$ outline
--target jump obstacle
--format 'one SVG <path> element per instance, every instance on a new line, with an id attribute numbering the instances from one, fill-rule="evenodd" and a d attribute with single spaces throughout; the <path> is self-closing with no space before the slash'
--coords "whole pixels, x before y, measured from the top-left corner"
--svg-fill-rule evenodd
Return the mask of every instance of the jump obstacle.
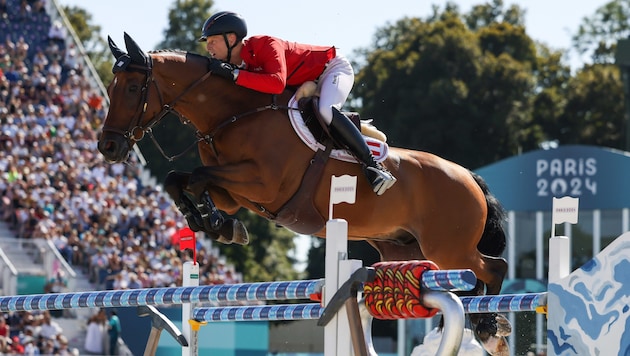
<path id="1" fill-rule="evenodd" d="M 630 297 L 630 284 L 625 276 L 630 265 L 630 232 L 622 235 L 588 263 L 569 276 L 564 272 L 550 271 L 549 292 L 541 293 L 453 298 L 452 291 L 470 290 L 475 286 L 476 278 L 470 270 L 441 271 L 432 269 L 430 263 L 421 265 L 422 272 L 418 273 L 418 261 L 399 265 L 377 264 L 371 267 L 361 267 L 361 261 L 347 260 L 347 226 L 344 220 L 333 219 L 327 223 L 326 278 L 314 280 L 251 283 L 206 286 L 190 285 L 198 281 L 198 266 L 186 261 L 184 265 L 184 287 L 11 296 L 0 296 L 0 312 L 109 307 L 148 307 L 168 305 L 182 305 L 187 314 L 183 313 L 183 320 L 192 320 L 192 324 L 182 323 L 183 333 L 177 334 L 169 330 L 182 346 L 182 355 L 196 355 L 196 323 L 228 321 L 318 319 L 325 327 L 325 355 L 350 355 L 353 349 L 357 355 L 374 354 L 369 333 L 365 332 L 360 338 L 356 331 L 358 323 L 361 331 L 369 329 L 369 319 L 359 313 L 356 296 L 360 289 L 367 301 L 371 295 L 381 299 L 365 303 L 372 313 L 381 304 L 381 314 L 377 311 L 374 316 L 389 319 L 432 316 L 440 309 L 445 316 L 445 327 L 442 341 L 437 356 L 457 353 L 464 326 L 463 313 L 538 311 L 545 308 L 548 313 L 548 355 L 623 354 L 630 349 L 630 339 L 625 331 L 625 326 L 630 320 L 630 312 L 627 307 Z M 414 273 L 417 288 L 411 291 L 423 293 L 415 296 L 421 315 L 413 315 L 413 308 L 399 308 L 400 299 L 394 290 L 374 292 L 375 288 L 386 289 L 386 285 Z M 322 298 L 324 303 L 313 302 L 295 304 L 192 308 L 194 302 L 240 302 L 313 299 Z M 567 261 L 566 240 L 550 241 L 550 266 L 560 266 Z M 147 342 L 147 350 L 155 350 L 158 339 Z M 384 284 L 372 283 L 379 277 Z M 409 278 L 406 282 L 414 284 L 414 278 Z M 346 340 L 353 340 L 351 347 Z M 567 267 L 559 269 L 568 272 Z"/>
<path id="2" fill-rule="evenodd" d="M 348 315 L 352 314 L 352 304 L 347 304 L 348 299 L 356 303 L 357 290 L 335 301 L 334 297 L 339 295 L 339 291 L 354 287 L 369 296 L 365 286 L 380 273 L 381 282 L 388 283 L 406 276 L 406 283 L 414 283 L 414 271 L 421 294 L 415 295 L 420 315 L 413 315 L 411 310 L 391 312 L 391 306 L 382 309 L 380 314 L 371 310 L 373 316 L 389 319 L 433 316 L 439 307 L 446 314 L 456 314 L 445 319 L 445 335 L 449 333 L 448 342 L 438 354 L 449 354 L 453 348 L 458 348 L 464 327 L 463 313 L 532 311 L 546 303 L 546 293 L 515 295 L 452 298 L 451 292 L 471 290 L 476 284 L 476 277 L 471 270 L 435 270 L 431 262 L 383 263 L 368 268 L 360 267 L 361 261 L 346 260 L 347 250 L 347 226 L 344 220 L 330 220 L 327 225 L 327 259 L 332 256 L 332 262 L 327 261 L 327 266 L 332 265 L 337 268 L 327 268 L 325 279 L 297 281 L 267 282 L 201 286 L 123 290 L 13 296 L 0 296 L 0 312 L 86 308 L 182 305 L 204 302 L 240 302 L 317 299 L 323 296 L 327 301 L 324 306 L 318 302 L 292 304 L 191 308 L 189 319 L 199 322 L 320 319 L 327 316 L 326 327 L 344 342 L 332 342 L 327 335 L 324 343 L 330 347 L 326 355 L 351 354 L 352 350 L 346 340 L 358 338 L 350 330 L 357 327 L 356 322 L 352 327 L 346 318 L 337 318 L 345 307 Z M 195 275 L 195 266 L 188 262 L 184 265 L 185 275 Z M 369 352 L 373 354 L 369 332 L 363 332 Z M 329 288 L 326 283 L 336 277 L 338 286 Z M 326 306 L 338 303 L 332 313 L 326 314 Z M 192 328 L 188 334 L 183 333 L 183 339 L 190 340 L 194 335 Z M 364 325 L 362 329 L 369 327 L 365 317 L 359 317 Z M 365 344 L 362 338 L 353 342 L 355 350 L 360 342 Z M 192 349 L 194 344 L 189 342 L 183 349 Z M 363 279 L 356 279 L 360 271 L 364 274 Z M 345 268 L 347 277 L 340 274 Z M 396 300 L 389 293 L 394 305 Z M 325 293 L 328 289 L 337 293 Z M 372 285 L 373 290 L 380 285 Z M 184 331 L 187 323 L 182 323 Z M 390 313 L 382 313 L 388 309 Z M 346 324 L 342 331 L 344 320 Z"/>

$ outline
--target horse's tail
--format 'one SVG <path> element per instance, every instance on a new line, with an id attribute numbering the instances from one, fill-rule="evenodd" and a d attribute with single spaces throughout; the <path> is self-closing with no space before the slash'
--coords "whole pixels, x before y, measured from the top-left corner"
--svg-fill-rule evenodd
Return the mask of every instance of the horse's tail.
<path id="1" fill-rule="evenodd" d="M 477 247 L 479 251 L 483 254 L 496 257 L 501 256 L 505 249 L 506 245 L 506 235 L 503 227 L 503 223 L 506 219 L 506 215 L 505 211 L 496 197 L 492 195 L 487 184 L 482 177 L 472 171 L 471 174 L 484 193 L 487 204 L 487 217 L 484 231 Z"/>

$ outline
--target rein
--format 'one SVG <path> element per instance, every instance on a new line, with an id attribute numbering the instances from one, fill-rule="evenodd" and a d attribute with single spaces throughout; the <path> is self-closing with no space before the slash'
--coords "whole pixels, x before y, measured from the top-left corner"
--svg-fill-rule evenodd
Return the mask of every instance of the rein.
<path id="1" fill-rule="evenodd" d="M 141 102 L 136 111 L 128 129 L 125 131 L 105 125 L 102 130 L 120 134 L 128 140 L 132 145 L 136 142 L 141 141 L 145 135 L 149 136 L 156 147 L 163 157 L 170 162 L 177 160 L 200 143 L 204 142 L 210 146 L 215 156 L 219 155 L 214 143 L 214 138 L 222 129 L 244 117 L 267 110 L 299 110 L 286 106 L 280 106 L 276 104 L 276 95 L 272 95 L 272 103 L 243 113 L 232 116 L 223 121 L 208 133 L 202 133 L 197 129 L 195 134 L 198 139 L 178 154 L 170 156 L 166 153 L 154 135 L 152 129 L 157 124 L 167 115 L 171 113 L 175 114 L 183 124 L 189 124 L 192 122 L 175 109 L 176 103 L 189 92 L 211 76 L 212 71 L 209 71 L 192 83 L 171 101 L 167 104 L 163 104 L 163 97 L 152 71 L 153 67 L 150 55 L 149 60 L 146 66 L 130 63 L 125 70 L 132 71 L 136 71 L 144 73 L 146 77 L 143 87 L 141 89 L 142 94 Z M 148 99 L 149 85 L 152 83 L 154 85 L 162 107 L 161 111 L 154 116 L 143 126 L 142 121 L 148 106 Z"/>

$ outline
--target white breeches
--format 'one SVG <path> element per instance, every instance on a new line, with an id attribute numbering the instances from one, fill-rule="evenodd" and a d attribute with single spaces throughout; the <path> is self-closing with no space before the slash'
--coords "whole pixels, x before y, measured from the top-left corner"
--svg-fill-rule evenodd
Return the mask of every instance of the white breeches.
<path id="1" fill-rule="evenodd" d="M 328 125 L 332 122 L 332 108 L 333 106 L 340 110 L 344 104 L 354 84 L 354 72 L 350 63 L 343 55 L 337 54 L 336 57 L 330 60 L 327 66 L 318 79 L 318 90 L 320 94 L 319 103 L 319 110 L 321 115 Z"/>

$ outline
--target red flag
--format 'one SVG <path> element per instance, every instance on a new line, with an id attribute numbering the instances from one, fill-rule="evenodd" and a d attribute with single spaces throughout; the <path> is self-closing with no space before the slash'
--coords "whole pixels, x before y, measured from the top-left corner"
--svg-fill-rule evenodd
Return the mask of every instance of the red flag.
<path id="1" fill-rule="evenodd" d="M 190 228 L 186 227 L 179 230 L 175 233 L 178 237 L 180 248 L 180 250 L 191 249 L 193 250 L 193 263 L 196 264 L 196 244 L 195 233 Z"/>

